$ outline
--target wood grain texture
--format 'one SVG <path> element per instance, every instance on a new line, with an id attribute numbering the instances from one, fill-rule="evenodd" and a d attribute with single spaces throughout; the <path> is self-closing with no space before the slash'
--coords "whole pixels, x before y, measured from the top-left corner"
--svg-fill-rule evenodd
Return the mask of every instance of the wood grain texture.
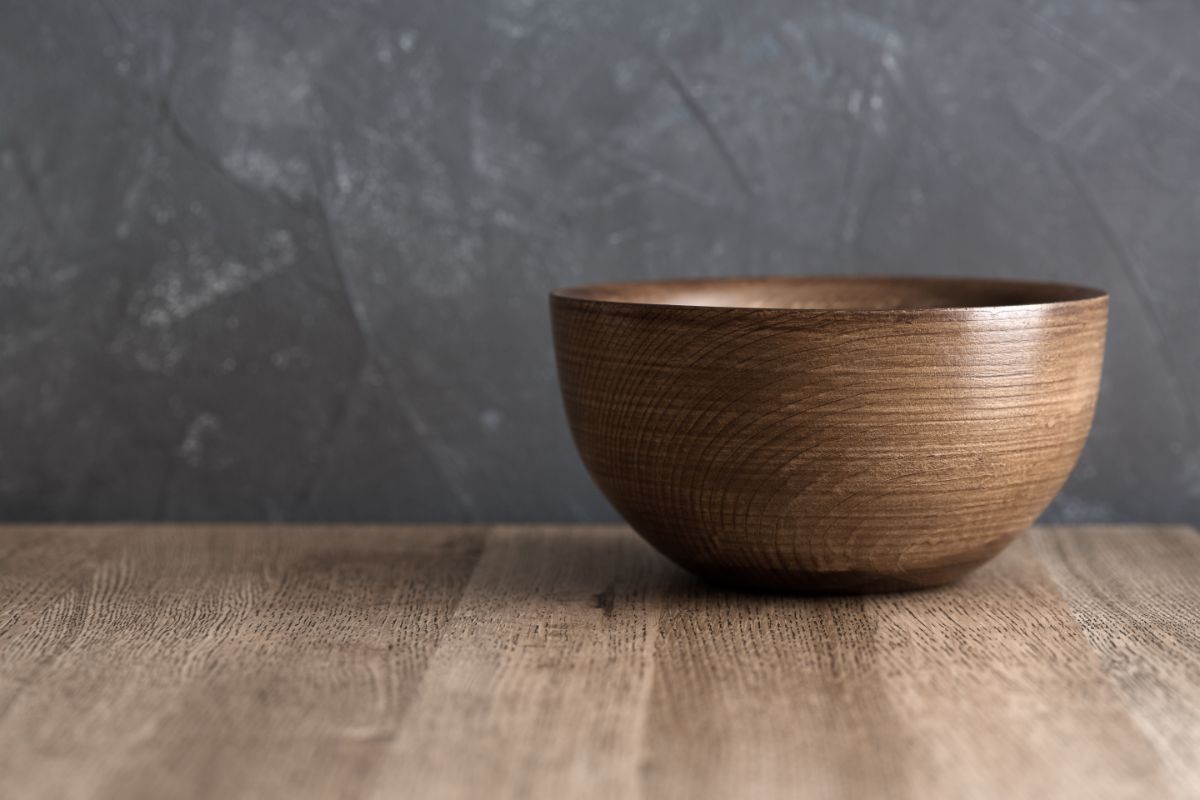
<path id="1" fill-rule="evenodd" d="M 414 530 L 399 538 L 392 529 L 357 528 L 343 536 L 326 528 L 263 529 L 225 528 L 107 528 L 5 531 L 0 587 L 0 797 L 270 797 L 305 791 L 322 798 L 354 793 L 370 778 L 416 691 L 428 659 L 478 556 L 482 532 L 455 528 Z"/>
<path id="2" fill-rule="evenodd" d="M 535 788 L 547 797 L 635 797 L 640 783 L 640 758 L 646 747 L 645 710 L 655 676 L 654 655 L 662 606 L 659 593 L 672 582 L 673 568 L 660 558 L 648 558 L 644 546 L 631 536 L 614 538 L 608 529 L 574 531 L 502 529 L 493 534 L 425 678 L 418 701 L 410 710 L 404 730 L 394 740 L 377 794 L 387 796 L 396 786 L 421 785 L 425 797 L 478 797 L 480 787 L 489 787 L 488 797 L 527 798 Z"/>
<path id="3" fill-rule="evenodd" d="M 670 565 L 624 527 L 129 527 L 0 529 L 0 797 L 403 797 L 928 798 L 1127 798 L 1200 796 L 1196 743 L 1200 740 L 1200 535 L 1188 528 L 1037 529 L 960 583 L 924 592 L 831 599 L 719 590 Z"/>
<path id="4" fill-rule="evenodd" d="M 630 525 L 672 560 L 714 581 L 807 592 L 892 590 L 940 584 L 959 577 L 995 555 L 1044 510 L 1074 467 L 1090 427 L 1099 384 L 1107 315 L 1107 296 L 1094 290 L 1051 284 L 941 279 L 837 278 L 772 278 L 628 283 L 560 290 L 550 297 L 559 372 L 568 417 L 581 457 L 601 489 Z"/>
<path id="5" fill-rule="evenodd" d="M 1159 528 L 1153 537 L 1128 536 L 1120 529 L 1092 527 L 1082 529 L 1048 528 L 1032 536 L 1033 544 L 1095 650 L 1136 723 L 1180 784 L 1200 788 L 1200 678 L 1200 612 L 1196 599 L 1200 582 L 1200 549 L 1196 545 L 1196 532 L 1186 526 Z"/>

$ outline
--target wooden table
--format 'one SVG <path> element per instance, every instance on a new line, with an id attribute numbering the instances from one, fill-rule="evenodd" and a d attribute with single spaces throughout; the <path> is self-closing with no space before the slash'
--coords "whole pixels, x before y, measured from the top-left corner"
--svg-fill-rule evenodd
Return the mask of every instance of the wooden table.
<path id="1" fill-rule="evenodd" d="M 0 528 L 0 797 L 546 797 L 949 797 L 1200 797 L 1200 535 L 1186 527 L 1044 528 L 1031 531 L 992 563 L 956 586 L 916 594 L 824 599 L 732 593 L 702 585 L 665 562 L 626 529 L 616 527 L 58 526 Z"/>

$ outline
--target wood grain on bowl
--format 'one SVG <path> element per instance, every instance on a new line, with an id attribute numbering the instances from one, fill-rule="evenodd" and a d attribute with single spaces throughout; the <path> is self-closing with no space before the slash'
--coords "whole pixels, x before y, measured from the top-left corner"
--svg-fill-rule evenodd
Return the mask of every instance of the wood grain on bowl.
<path id="1" fill-rule="evenodd" d="M 876 591 L 931 586 L 955 579 L 991 557 L 1034 521 L 1061 487 L 1077 459 L 1091 424 L 1099 383 L 1107 317 L 1107 294 L 1092 289 L 1045 283 L 919 278 L 768 278 L 612 284 L 557 291 L 550 297 L 560 381 L 571 429 L 583 460 L 599 487 L 630 524 L 662 553 L 691 570 L 719 582 L 800 591 Z"/>

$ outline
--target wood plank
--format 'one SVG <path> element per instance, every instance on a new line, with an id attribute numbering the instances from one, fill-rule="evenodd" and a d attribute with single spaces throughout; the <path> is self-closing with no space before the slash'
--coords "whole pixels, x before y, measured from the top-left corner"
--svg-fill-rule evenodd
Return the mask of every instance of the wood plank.
<path id="1" fill-rule="evenodd" d="M 645 746 L 644 709 L 655 679 L 653 653 L 664 596 L 676 584 L 693 580 L 652 551 L 626 528 L 507 528 L 494 530 L 450 626 L 446 630 L 419 694 L 392 746 L 373 794 L 380 797 L 465 798 L 570 798 L 635 796 L 639 787 L 639 755 Z"/>
<path id="2" fill-rule="evenodd" d="M 828 600 L 730 594 L 699 587 L 675 601 L 660 623 L 655 688 L 650 709 L 647 795 L 657 797 L 960 797 L 1161 797 L 1160 765 L 1102 673 L 1093 651 L 1025 543 L 1018 542 L 998 559 L 958 585 L 922 593 Z"/>
<path id="3" fill-rule="evenodd" d="M 1164 787 L 1159 762 L 1127 715 L 1072 616 L 1024 544 L 963 585 L 936 592 L 862 599 L 820 600 L 716 591 L 687 577 L 655 578 L 653 558 L 620 532 L 590 532 L 586 545 L 570 531 L 536 535 L 511 530 L 488 548 L 382 773 L 377 795 L 414 787 L 421 796 L 470 796 L 484 787 L 495 796 L 601 796 L 636 793 L 657 797 L 785 796 L 854 797 L 885 792 L 890 796 L 1137 797 Z M 588 603 L 597 588 L 612 582 L 623 614 L 597 615 Z"/>
<path id="4" fill-rule="evenodd" d="M 1138 727 L 1162 757 L 1178 797 L 1200 797 L 1200 547 L 1200 532 L 1185 526 L 1154 526 L 1120 527 L 1096 526 L 1083 528 L 1056 527 L 1039 530 L 1031 537 L 1038 555 L 1061 590 Z"/>
<path id="5" fill-rule="evenodd" d="M 0 797 L 262 797 L 297 792 L 323 797 L 356 795 L 400 720 L 480 552 L 483 531 L 458 528 L 314 527 L 176 527 L 166 528 L 109 527 L 51 534 L 0 561 L 0 595 L 6 600 L 0 633 L 0 672 L 5 678 L 0 734 Z M 28 533 L 6 531 L 3 538 L 29 538 Z"/>
<path id="6" fill-rule="evenodd" d="M 927 592 L 859 598 L 804 598 L 717 590 L 678 571 L 622 526 L 389 527 L 107 526 L 0 529 L 0 797 L 247 797 L 251 796 L 572 797 L 1147 797 L 1200 795 L 1198 596 L 1200 537 L 1188 530 L 1033 532 L 961 584 Z"/>

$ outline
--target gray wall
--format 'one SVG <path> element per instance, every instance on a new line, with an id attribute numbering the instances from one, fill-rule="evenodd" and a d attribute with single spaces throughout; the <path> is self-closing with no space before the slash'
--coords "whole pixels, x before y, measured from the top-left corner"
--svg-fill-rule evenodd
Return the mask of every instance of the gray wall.
<path id="1" fill-rule="evenodd" d="M 1053 277 L 1105 287 L 1114 293 L 1107 369 L 1096 427 L 1079 470 L 1047 516 L 1060 520 L 1200 520 L 1200 341 L 1200 6 L 1189 2 L 729 2 L 725 0 L 499 0 L 492 2 L 5 0 L 0 14 L 0 519 L 237 518 L 450 520 L 611 519 L 576 460 L 558 407 L 544 296 L 556 284 L 639 277 L 749 273 L 869 272 Z"/>

